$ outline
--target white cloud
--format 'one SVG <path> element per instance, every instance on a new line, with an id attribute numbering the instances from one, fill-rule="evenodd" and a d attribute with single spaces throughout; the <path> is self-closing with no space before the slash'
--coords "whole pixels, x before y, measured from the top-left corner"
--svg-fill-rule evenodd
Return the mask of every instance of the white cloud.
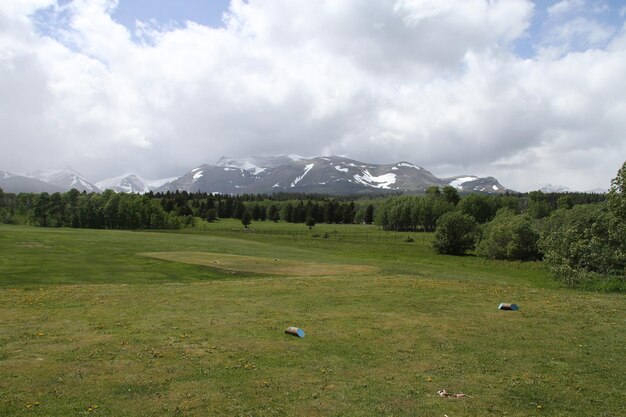
<path id="1" fill-rule="evenodd" d="M 0 14 L 4 15 L 4 16 L 25 21 L 26 17 L 35 11 L 44 8 L 52 6 L 56 4 L 56 0 L 20 0 L 18 1 L 4 1 L 0 3 Z"/>
<path id="2" fill-rule="evenodd" d="M 563 0 L 551 6 L 547 9 L 549 16 L 556 16 L 582 10 L 585 6 L 585 0 Z"/>
<path id="3" fill-rule="evenodd" d="M 0 6 L 0 97 L 15 97 L 0 100 L 0 136 L 3 142 L 0 169 L 20 171 L 68 164 L 94 180 L 132 170 L 149 177 L 179 175 L 195 165 L 214 162 L 222 155 L 242 156 L 258 154 L 298 153 L 303 155 L 344 154 L 370 162 L 412 161 L 441 175 L 464 174 L 495 175 L 507 186 L 524 190 L 540 182 L 560 183 L 578 189 L 606 186 L 619 167 L 626 152 L 622 134 L 626 129 L 625 87 L 619 82 L 626 71 L 626 43 L 591 24 L 558 28 L 552 35 L 559 52 L 524 60 L 511 53 L 511 43 L 524 34 L 532 17 L 533 3 L 525 0 L 492 1 L 334 0 L 314 2 L 302 0 L 233 1 L 224 28 L 216 29 L 189 22 L 178 28 L 162 28 L 146 22 L 128 30 L 109 17 L 117 2 L 77 0 L 61 9 L 69 18 L 50 38 L 34 31 L 32 11 L 51 2 L 34 3 L 20 9 Z M 573 37 L 584 37 L 595 49 L 569 50 L 566 42 Z"/>
<path id="4" fill-rule="evenodd" d="M 573 50 L 584 50 L 591 48 L 604 47 L 615 35 L 615 29 L 599 22 L 582 17 L 578 17 L 560 24 L 553 26 L 548 32 L 546 37 L 543 42 L 543 48 L 552 48 L 559 51 L 562 54 L 566 54 Z"/>

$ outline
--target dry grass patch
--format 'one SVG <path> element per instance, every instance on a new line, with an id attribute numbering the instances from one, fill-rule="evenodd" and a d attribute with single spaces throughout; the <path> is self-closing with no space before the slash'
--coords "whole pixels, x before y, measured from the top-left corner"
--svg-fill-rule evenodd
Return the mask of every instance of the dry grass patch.
<path id="1" fill-rule="evenodd" d="M 260 257 L 201 252 L 152 252 L 139 254 L 143 256 L 162 260 L 210 267 L 233 272 L 245 272 L 274 275 L 289 276 L 329 276 L 359 274 L 373 274 L 379 270 L 375 267 L 362 265 L 344 264 L 334 264 L 281 259 L 277 258 Z"/>

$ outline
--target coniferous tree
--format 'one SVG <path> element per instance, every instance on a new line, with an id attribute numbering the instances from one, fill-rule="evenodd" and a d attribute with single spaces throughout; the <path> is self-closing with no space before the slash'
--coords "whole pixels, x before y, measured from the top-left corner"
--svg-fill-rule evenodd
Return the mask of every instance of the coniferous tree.
<path id="1" fill-rule="evenodd" d="M 276 205 L 273 204 L 269 206 L 268 212 L 268 218 L 270 221 L 277 222 L 279 219 L 280 221 L 280 215 L 278 209 Z"/>
<path id="2" fill-rule="evenodd" d="M 248 227 L 251 223 L 252 216 L 251 215 L 249 211 L 245 210 L 244 211 L 241 217 L 241 223 L 243 224 L 244 228 L 248 228 Z"/>
<path id="3" fill-rule="evenodd" d="M 371 204 L 369 204 L 365 210 L 364 221 L 365 224 L 372 224 L 374 220 L 374 206 Z"/>

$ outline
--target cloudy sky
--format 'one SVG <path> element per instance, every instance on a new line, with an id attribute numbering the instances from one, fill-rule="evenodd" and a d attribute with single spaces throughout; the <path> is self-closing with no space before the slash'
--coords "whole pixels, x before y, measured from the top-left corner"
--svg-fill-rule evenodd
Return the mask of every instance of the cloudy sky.
<path id="1" fill-rule="evenodd" d="M 306 156 L 343 155 L 366 162 L 389 163 L 404 160 L 423 166 L 439 176 L 470 174 L 497 177 L 503 185 L 520 191 L 531 190 L 551 182 L 578 190 L 606 188 L 626 158 L 626 0 L 321 0 L 1 0 L 0 5 L 0 169 L 21 174 L 39 168 L 73 168 L 94 181 L 132 171 L 150 179 L 180 175 L 202 163 L 215 163 L 220 156 L 295 154 Z"/>

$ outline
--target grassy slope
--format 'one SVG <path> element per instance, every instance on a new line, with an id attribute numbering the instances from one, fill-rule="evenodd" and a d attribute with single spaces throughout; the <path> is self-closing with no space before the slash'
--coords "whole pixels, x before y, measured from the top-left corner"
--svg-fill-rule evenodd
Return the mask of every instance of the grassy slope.
<path id="1" fill-rule="evenodd" d="M 436 415 L 463 416 L 490 415 L 622 415 L 624 394 L 626 318 L 623 295 L 585 293 L 553 288 L 539 265 L 484 262 L 478 259 L 434 256 L 423 241 L 398 245 L 311 238 L 292 238 L 258 234 L 237 239 L 230 235 L 61 230 L 0 226 L 0 415 L 235 415 Z M 195 265 L 145 258 L 135 253 L 169 251 L 212 252 L 303 261 L 373 265 L 381 271 L 371 275 L 332 275 L 324 277 L 282 277 L 227 271 Z M 303 340 L 282 334 L 288 325 L 301 326 L 308 334 Z M 470 394 L 470 398 L 451 400 L 436 396 L 439 389 Z M 523 309 L 515 313 L 495 310 L 500 301 L 518 302 Z"/>

